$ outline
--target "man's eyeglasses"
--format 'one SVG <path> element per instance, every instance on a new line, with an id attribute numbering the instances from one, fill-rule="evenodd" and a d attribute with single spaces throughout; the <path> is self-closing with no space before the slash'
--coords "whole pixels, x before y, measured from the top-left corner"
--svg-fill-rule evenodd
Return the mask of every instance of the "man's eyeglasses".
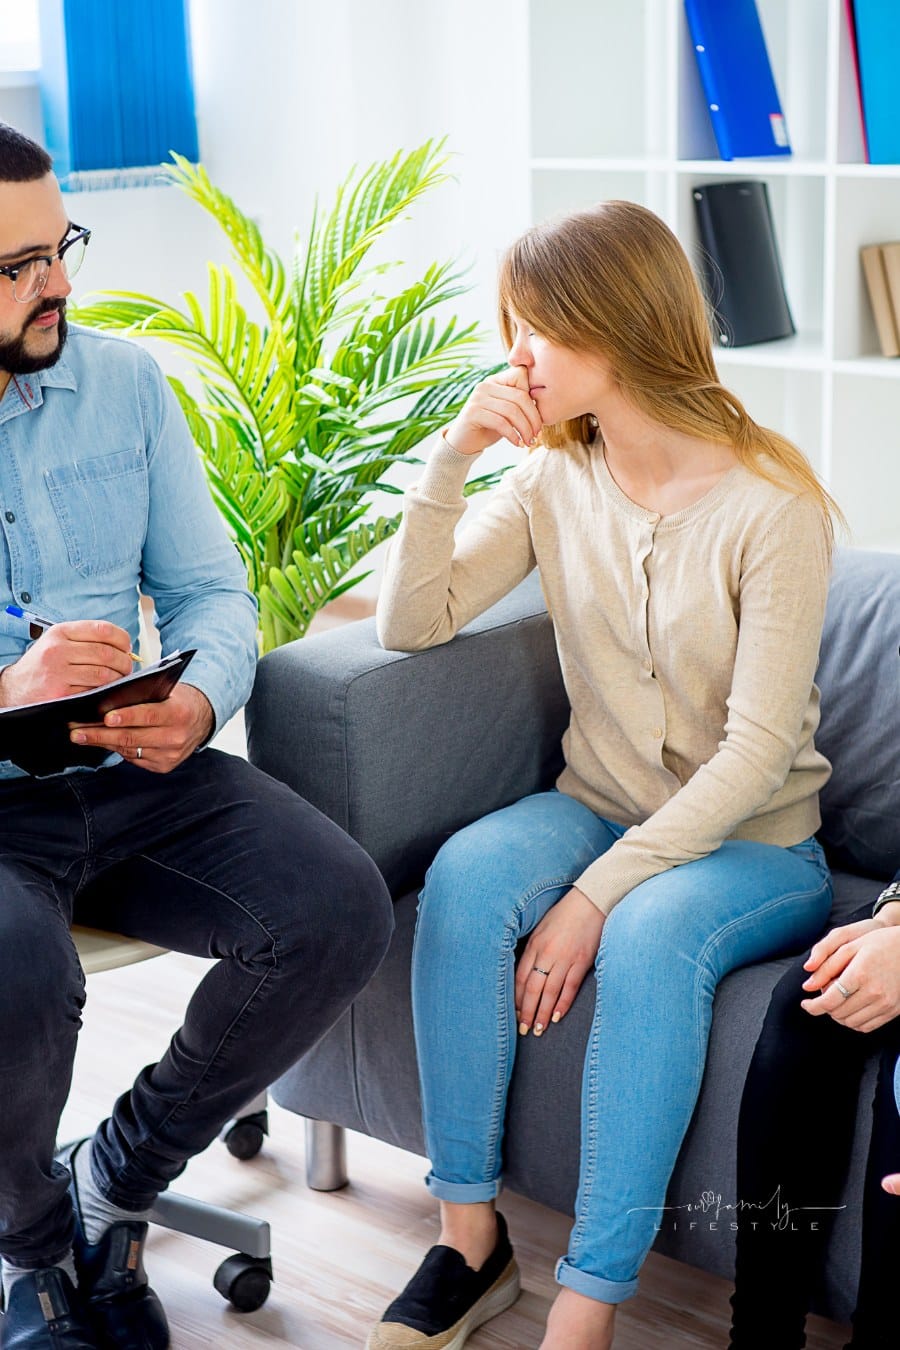
<path id="1" fill-rule="evenodd" d="M 37 298 L 45 288 L 53 261 L 58 258 L 64 274 L 68 279 L 74 278 L 82 263 L 92 230 L 72 224 L 70 228 L 76 232 L 66 239 L 54 255 L 33 257 L 21 263 L 0 266 L 0 274 L 11 279 L 15 301 L 25 304 Z"/>

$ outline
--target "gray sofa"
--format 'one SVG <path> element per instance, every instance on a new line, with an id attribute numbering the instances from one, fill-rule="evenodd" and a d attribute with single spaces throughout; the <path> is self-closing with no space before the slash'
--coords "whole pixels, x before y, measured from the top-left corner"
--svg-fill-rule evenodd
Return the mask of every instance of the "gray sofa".
<path id="1" fill-rule="evenodd" d="M 396 935 L 381 969 L 347 1014 L 316 1047 L 272 1088 L 277 1102 L 314 1121 L 329 1122 L 312 1141 L 334 1147 L 339 1126 L 361 1131 L 420 1154 L 423 1149 L 409 999 L 409 967 L 417 888 L 440 843 L 473 819 L 552 783 L 560 765 L 560 738 L 569 715 L 552 630 L 535 576 L 444 646 L 410 656 L 381 650 L 370 619 L 284 647 L 262 659 L 247 714 L 251 761 L 302 794 L 352 834 L 379 864 L 396 900 Z M 876 894 L 900 864 L 900 556 L 840 550 L 836 559 L 819 670 L 823 714 L 818 743 L 835 768 L 822 800 L 822 833 L 836 872 L 834 922 Z M 772 988 L 788 962 L 779 960 L 736 971 L 717 992 L 708 1063 L 698 1108 L 680 1154 L 668 1197 L 673 1206 L 695 1205 L 695 1224 L 663 1222 L 657 1250 L 721 1275 L 731 1276 L 734 1244 L 726 1208 L 719 1218 L 703 1209 L 705 1195 L 735 1200 L 735 1127 L 743 1080 Z M 505 1158 L 507 1187 L 563 1212 L 571 1212 L 576 1188 L 581 1067 L 595 993 L 589 977 L 568 1017 L 548 1037 L 521 1041 L 510 1096 Z M 842 1321 L 849 1319 L 856 1282 L 862 1169 L 869 1135 L 873 1060 L 860 1103 L 856 1145 L 845 1198 L 821 1278 L 816 1310 Z M 326 1186 L 341 1181 L 337 1159 L 321 1156 L 312 1163 Z"/>

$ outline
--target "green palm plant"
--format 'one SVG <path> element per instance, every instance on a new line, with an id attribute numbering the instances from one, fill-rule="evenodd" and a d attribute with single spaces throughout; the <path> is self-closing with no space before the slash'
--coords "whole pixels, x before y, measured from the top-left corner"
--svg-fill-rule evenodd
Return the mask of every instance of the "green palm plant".
<path id="1" fill-rule="evenodd" d="M 425 194 L 448 178 L 443 143 L 429 141 L 410 153 L 399 153 L 344 180 L 327 215 L 315 211 L 307 240 L 298 242 L 290 268 L 265 244 L 255 223 L 211 183 L 204 169 L 174 154 L 166 176 L 213 217 L 228 238 L 232 254 L 259 302 L 260 316 L 252 317 L 238 298 L 235 276 L 229 268 L 209 263 L 206 311 L 194 293 L 185 292 L 183 311 L 146 295 L 113 291 L 90 296 L 74 312 L 78 321 L 98 328 L 163 339 L 189 354 L 195 382 L 192 392 L 182 380 L 169 377 L 200 451 L 214 497 L 246 565 L 250 587 L 259 599 L 262 650 L 304 635 L 318 609 L 368 576 L 357 565 L 398 528 L 401 514 L 371 516 L 373 494 L 402 492 L 386 476 L 397 463 L 420 463 L 413 449 L 453 417 L 475 384 L 488 372 L 472 364 L 479 340 L 476 325 L 461 326 L 455 317 L 439 320 L 434 311 L 465 291 L 454 263 L 432 264 L 419 279 L 386 298 L 379 288 L 385 265 L 374 265 L 368 257 L 375 242 Z M 492 472 L 467 484 L 469 493 L 494 485 L 499 475 Z"/>

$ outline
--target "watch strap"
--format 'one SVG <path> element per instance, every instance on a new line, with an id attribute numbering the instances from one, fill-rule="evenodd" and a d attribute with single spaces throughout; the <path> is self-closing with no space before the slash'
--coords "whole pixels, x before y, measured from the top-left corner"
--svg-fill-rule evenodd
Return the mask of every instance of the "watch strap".
<path id="1" fill-rule="evenodd" d="M 876 899 L 871 916 L 875 917 L 884 905 L 891 902 L 900 902 L 900 878 L 898 878 L 882 891 Z"/>

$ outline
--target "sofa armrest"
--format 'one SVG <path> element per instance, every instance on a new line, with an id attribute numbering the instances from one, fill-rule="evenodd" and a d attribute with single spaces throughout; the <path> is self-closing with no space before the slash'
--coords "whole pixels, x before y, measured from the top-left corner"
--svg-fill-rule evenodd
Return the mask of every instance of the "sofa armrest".
<path id="1" fill-rule="evenodd" d="M 559 670 L 553 632 L 535 574 L 446 645 L 411 654 L 384 651 L 378 643 L 373 620 L 361 621 L 286 645 L 262 658 L 247 711 L 248 752 L 251 762 L 287 784 L 349 832 L 376 861 L 394 895 L 419 881 L 441 843 L 462 826 L 531 792 L 551 786 L 562 765 L 560 742 L 570 713 Z"/>

